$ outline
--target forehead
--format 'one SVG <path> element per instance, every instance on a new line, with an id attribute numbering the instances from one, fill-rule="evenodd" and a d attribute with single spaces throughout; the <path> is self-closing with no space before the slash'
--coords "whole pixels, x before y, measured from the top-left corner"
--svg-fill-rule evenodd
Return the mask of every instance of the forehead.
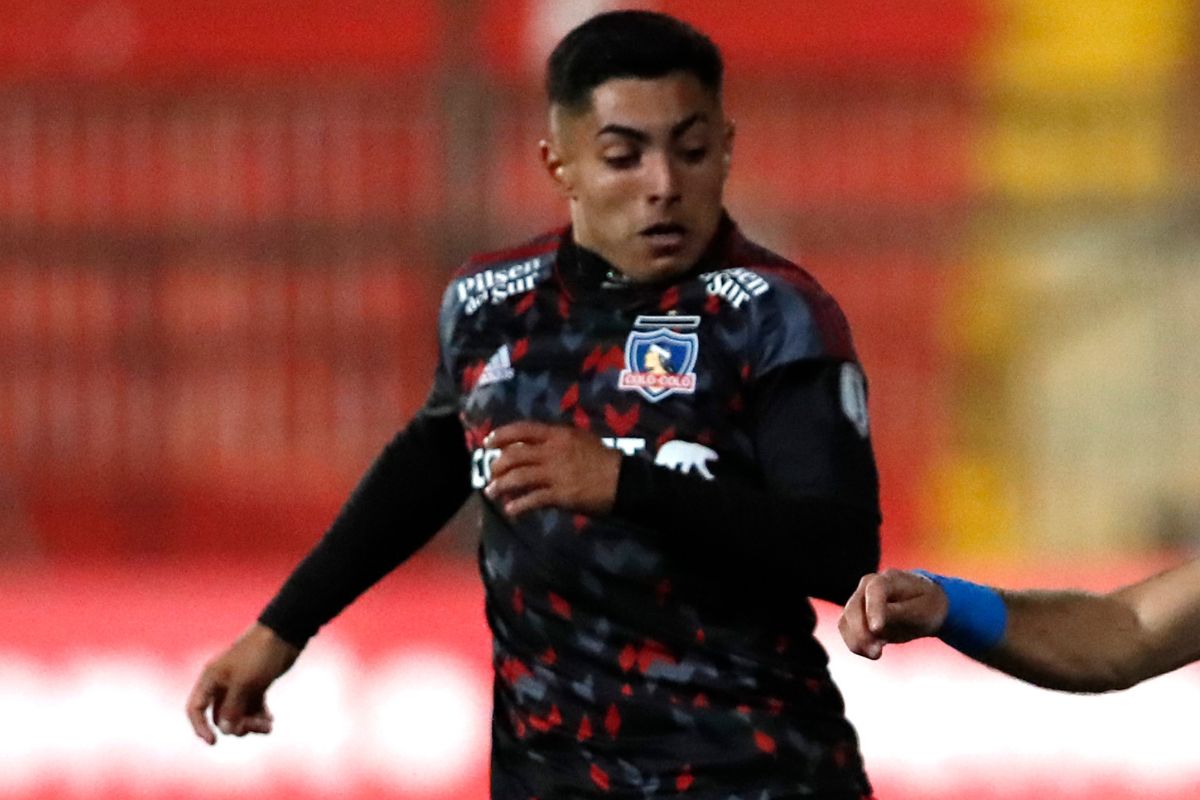
<path id="1" fill-rule="evenodd" d="M 706 87 L 693 74 L 680 72 L 657 78 L 615 78 L 602 83 L 592 91 L 590 107 L 581 112 L 571 113 L 561 109 L 555 109 L 555 116 L 561 116 L 567 124 L 562 126 L 569 135 L 593 138 L 604 128 L 611 125 L 635 129 L 650 135 L 668 135 L 673 127 L 683 120 L 702 113 L 711 123 L 722 118 L 720 98 L 716 92 Z"/>

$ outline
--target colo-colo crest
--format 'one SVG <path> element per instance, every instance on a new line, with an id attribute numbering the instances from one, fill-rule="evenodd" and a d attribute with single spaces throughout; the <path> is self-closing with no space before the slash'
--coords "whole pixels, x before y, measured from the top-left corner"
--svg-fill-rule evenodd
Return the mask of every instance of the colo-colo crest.
<path id="1" fill-rule="evenodd" d="M 691 394 L 695 391 L 696 375 L 694 371 L 699 349 L 698 335 L 694 332 L 701 322 L 698 316 L 643 316 L 636 318 L 634 329 L 627 338 L 624 355 L 625 368 L 620 371 L 618 389 L 625 391 L 636 391 L 652 403 L 676 393 Z"/>

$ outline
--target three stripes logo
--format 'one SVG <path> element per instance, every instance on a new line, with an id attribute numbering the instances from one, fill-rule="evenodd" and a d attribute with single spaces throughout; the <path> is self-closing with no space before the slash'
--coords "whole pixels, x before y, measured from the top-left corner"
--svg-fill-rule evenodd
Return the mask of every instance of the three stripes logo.
<path id="1" fill-rule="evenodd" d="M 488 360 L 476 384 L 477 387 L 512 379 L 515 373 L 511 361 L 509 346 L 505 343 Z"/>

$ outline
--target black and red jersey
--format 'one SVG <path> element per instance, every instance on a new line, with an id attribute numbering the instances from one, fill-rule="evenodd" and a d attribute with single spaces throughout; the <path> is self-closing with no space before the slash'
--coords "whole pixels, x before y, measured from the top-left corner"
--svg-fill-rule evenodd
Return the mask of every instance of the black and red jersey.
<path id="1" fill-rule="evenodd" d="M 813 596 L 841 602 L 878 559 L 878 487 L 869 438 L 864 381 L 842 312 L 807 272 L 747 240 L 728 219 L 704 257 L 685 276 L 660 285 L 631 284 L 598 257 L 574 245 L 567 230 L 546 235 L 519 249 L 473 259 L 447 287 L 440 314 L 440 363 L 427 406 L 375 464 L 333 528 L 261 618 L 287 638 L 300 642 L 369 584 L 427 539 L 473 488 L 484 488 L 497 453 L 483 445 L 488 432 L 511 421 L 533 420 L 584 428 L 624 453 L 614 511 L 602 519 L 550 508 L 512 519 L 484 498 L 479 558 L 494 646 L 492 797 L 496 799 L 687 796 L 717 800 L 805 797 L 856 798 L 870 794 L 854 735 L 814 634 Z M 348 571 L 372 540 L 379 549 L 352 587 L 317 589 L 317 575 Z M 391 538 L 380 523 L 420 529 Z M 433 447 L 454 452 L 431 460 Z"/>

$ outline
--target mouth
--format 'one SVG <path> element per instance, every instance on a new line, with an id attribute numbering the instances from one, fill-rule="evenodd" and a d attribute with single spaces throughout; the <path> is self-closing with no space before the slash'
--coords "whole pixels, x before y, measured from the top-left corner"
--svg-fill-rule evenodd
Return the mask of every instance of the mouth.
<path id="1" fill-rule="evenodd" d="M 676 250 L 682 246 L 687 233 L 687 228 L 680 224 L 667 222 L 669 223 L 657 223 L 639 231 L 639 235 L 648 241 L 653 249 L 657 251 L 667 251 Z"/>

